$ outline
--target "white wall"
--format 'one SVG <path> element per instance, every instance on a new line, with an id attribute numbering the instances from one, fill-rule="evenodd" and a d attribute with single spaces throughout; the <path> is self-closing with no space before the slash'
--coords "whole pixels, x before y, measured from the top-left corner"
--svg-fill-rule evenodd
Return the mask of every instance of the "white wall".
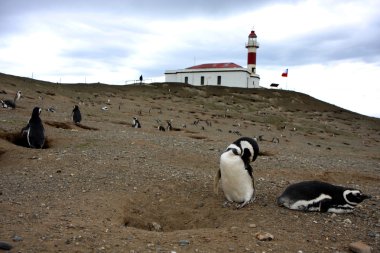
<path id="1" fill-rule="evenodd" d="M 255 76 L 251 77 L 247 70 L 243 69 L 222 69 L 224 70 L 216 69 L 200 69 L 192 70 L 187 69 L 183 70 L 165 71 L 165 82 L 185 82 L 185 77 L 188 77 L 188 83 L 197 86 L 201 85 L 201 76 L 205 77 L 204 78 L 204 85 L 217 85 L 217 77 L 221 75 L 221 86 L 251 88 L 259 88 L 259 76 Z"/>

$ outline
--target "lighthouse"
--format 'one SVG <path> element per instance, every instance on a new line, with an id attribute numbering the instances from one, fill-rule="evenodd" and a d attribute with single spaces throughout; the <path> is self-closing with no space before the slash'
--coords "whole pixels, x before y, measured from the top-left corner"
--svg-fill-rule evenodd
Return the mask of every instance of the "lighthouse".
<path id="1" fill-rule="evenodd" d="M 254 30 L 251 30 L 251 31 L 248 37 L 248 41 L 246 44 L 246 48 L 248 49 L 247 62 L 247 70 L 250 72 L 251 76 L 256 75 L 256 49 L 259 48 L 259 44 L 257 41 L 257 35 L 256 35 Z"/>
<path id="2" fill-rule="evenodd" d="M 165 71 L 165 81 L 168 82 L 179 83 L 179 82 L 191 85 L 201 86 L 205 85 L 209 85 L 246 88 L 262 88 L 259 84 L 260 80 L 260 76 L 256 72 L 256 50 L 259 46 L 256 35 L 254 30 L 252 29 L 248 37 L 248 42 L 244 45 L 248 49 L 247 62 L 247 68 L 241 66 L 232 62 L 209 62 L 198 65 L 188 67 L 184 69 L 169 70 Z"/>

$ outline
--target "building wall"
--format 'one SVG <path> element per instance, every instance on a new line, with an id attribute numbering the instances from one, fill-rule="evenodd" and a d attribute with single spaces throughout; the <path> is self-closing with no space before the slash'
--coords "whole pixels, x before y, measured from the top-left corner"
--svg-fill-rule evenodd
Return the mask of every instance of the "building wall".
<path id="1" fill-rule="evenodd" d="M 198 86 L 203 85 L 211 85 L 218 86 L 216 85 L 232 87 L 255 88 L 259 88 L 259 81 L 260 79 L 258 75 L 250 76 L 247 70 L 243 69 L 235 70 L 237 69 L 223 70 L 224 71 L 211 69 L 207 70 L 195 70 L 169 71 L 165 71 L 165 82 L 181 82 L 186 83 L 186 76 L 188 85 L 189 84 Z M 219 75 L 222 83 L 218 84 L 218 77 Z M 201 84 L 202 76 L 203 78 L 203 84 Z"/>

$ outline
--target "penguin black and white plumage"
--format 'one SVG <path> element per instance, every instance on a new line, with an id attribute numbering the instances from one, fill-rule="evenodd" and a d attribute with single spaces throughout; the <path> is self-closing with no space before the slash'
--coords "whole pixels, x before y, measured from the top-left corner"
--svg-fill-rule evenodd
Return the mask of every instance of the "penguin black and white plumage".
<path id="1" fill-rule="evenodd" d="M 283 193 L 278 197 L 277 202 L 278 206 L 283 206 L 293 210 L 326 212 L 343 213 L 352 212 L 355 207 L 365 199 L 371 198 L 371 196 L 362 193 L 360 190 L 333 185 L 325 182 L 317 181 L 305 181 L 293 184 L 287 187 Z"/>
<path id="2" fill-rule="evenodd" d="M 22 133 L 26 134 L 27 141 L 30 148 L 43 148 L 45 141 L 44 127 L 40 118 L 41 108 L 37 107 L 36 106 L 33 110 L 32 115 L 26 127 L 22 129 Z"/>
<path id="3" fill-rule="evenodd" d="M 79 124 L 81 122 L 82 118 L 81 113 L 79 109 L 79 106 L 77 105 L 75 105 L 72 112 L 73 121 L 75 124 Z"/>
<path id="4" fill-rule="evenodd" d="M 2 107 L 5 108 L 10 108 L 15 109 L 16 107 L 16 101 L 18 101 L 21 97 L 21 91 L 17 91 L 17 92 L 13 100 L 1 100 Z"/>
<path id="5" fill-rule="evenodd" d="M 133 117 L 132 126 L 134 128 L 141 128 L 141 125 L 139 121 L 136 117 Z"/>
<path id="6" fill-rule="evenodd" d="M 220 167 L 214 179 L 214 191 L 218 193 L 218 184 L 221 180 L 221 185 L 225 196 L 229 202 L 235 202 L 240 203 L 236 208 L 241 208 L 253 201 L 255 197 L 253 170 L 249 162 L 255 161 L 259 152 L 259 148 L 257 143 L 254 139 L 247 137 L 240 138 L 230 145 L 227 148 L 222 154 L 220 158 Z"/>

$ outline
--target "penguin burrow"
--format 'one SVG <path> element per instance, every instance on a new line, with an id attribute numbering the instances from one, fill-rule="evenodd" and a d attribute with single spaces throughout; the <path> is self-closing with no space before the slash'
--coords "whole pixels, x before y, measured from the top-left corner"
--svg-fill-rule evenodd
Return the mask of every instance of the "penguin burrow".
<path id="1" fill-rule="evenodd" d="M 259 147 L 257 143 L 254 139 L 247 137 L 242 137 L 237 140 L 228 146 L 226 150 L 222 154 L 220 158 L 220 166 L 214 179 L 214 189 L 215 193 L 218 193 L 218 185 L 221 180 L 221 186 L 228 202 L 238 202 L 237 208 L 241 208 L 255 200 L 255 189 L 254 184 L 253 169 L 250 164 L 252 162 L 256 160 L 259 152 Z"/>
<path id="2" fill-rule="evenodd" d="M 325 212 L 342 213 L 348 213 L 353 211 L 356 206 L 364 200 L 372 197 L 362 193 L 360 190 L 333 185 L 325 182 L 317 181 L 305 181 L 293 184 L 287 187 L 283 193 L 277 198 L 277 204 L 293 210 Z"/>

